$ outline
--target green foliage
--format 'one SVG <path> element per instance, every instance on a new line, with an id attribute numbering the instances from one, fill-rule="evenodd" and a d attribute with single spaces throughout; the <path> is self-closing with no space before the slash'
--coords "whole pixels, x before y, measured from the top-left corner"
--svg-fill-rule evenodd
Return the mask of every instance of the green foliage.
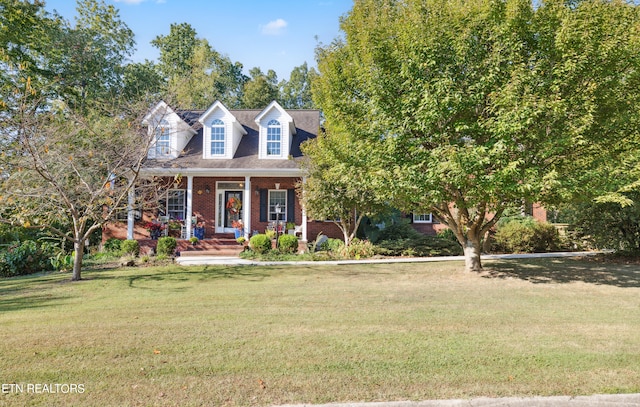
<path id="1" fill-rule="evenodd" d="M 313 68 L 309 69 L 306 62 L 300 66 L 293 68 L 288 81 L 284 80 L 279 84 L 280 92 L 280 96 L 279 100 L 285 109 L 309 109 L 314 108 L 311 91 L 311 83 L 314 77 L 318 75 L 317 71 Z"/>
<path id="2" fill-rule="evenodd" d="M 121 251 L 121 247 L 123 240 L 121 239 L 114 238 L 110 238 L 105 241 L 105 242 L 103 246 L 103 250 L 110 253 L 120 253 Z"/>
<path id="3" fill-rule="evenodd" d="M 160 52 L 158 68 L 164 77 L 168 80 L 167 90 L 176 104 L 184 108 L 206 109 L 216 100 L 220 100 L 230 107 L 239 107 L 244 85 L 248 78 L 242 73 L 242 64 L 232 61 L 215 50 L 206 39 L 198 38 L 195 30 L 188 22 L 179 24 L 171 24 L 169 34 L 165 36 L 159 35 L 151 42 Z"/>
<path id="4" fill-rule="evenodd" d="M 139 244 L 137 240 L 132 239 L 128 239 L 121 242 L 121 251 L 122 255 L 137 256 L 139 253 Z"/>
<path id="5" fill-rule="evenodd" d="M 166 236 L 158 239 L 156 248 L 156 252 L 158 256 L 162 255 L 167 256 L 172 256 L 177 246 L 177 242 L 175 238 L 170 236 Z"/>
<path id="6" fill-rule="evenodd" d="M 628 2 L 605 2 L 594 0 L 575 2 L 550 1 L 538 4 L 516 0 L 490 2 L 481 0 L 452 3 L 436 0 L 359 0 L 341 23 L 343 37 L 316 50 L 320 74 L 314 82 L 314 100 L 326 116 L 326 127 L 355 138 L 376 151 L 353 149 L 373 161 L 351 166 L 344 174 L 372 174 L 370 182 L 354 181 L 362 185 L 377 185 L 376 190 L 393 192 L 389 201 L 403 210 L 431 212 L 465 240 L 464 244 L 479 250 L 469 252 L 467 269 L 480 269 L 479 248 L 482 238 L 506 208 L 519 206 L 524 201 L 554 203 L 578 194 L 592 193 L 608 186 L 595 170 L 602 163 L 616 162 L 620 152 L 637 146 L 640 96 L 640 60 L 637 56 L 640 14 L 636 5 Z"/>
<path id="7" fill-rule="evenodd" d="M 321 244 L 320 249 L 323 250 L 331 252 L 335 254 L 342 254 L 344 250 L 345 245 L 343 240 L 332 238 L 330 238 Z"/>
<path id="8" fill-rule="evenodd" d="M 267 235 L 263 234 L 256 234 L 250 238 L 249 245 L 252 250 L 257 253 L 260 254 L 266 253 L 272 249 L 272 245 L 271 240 Z"/>
<path id="9" fill-rule="evenodd" d="M 462 254 L 462 247 L 456 240 L 452 240 L 446 237 L 423 235 L 419 234 L 417 237 L 382 240 L 376 243 L 376 253 L 381 255 L 390 256 L 432 257 L 433 256 L 454 256 Z"/>
<path id="10" fill-rule="evenodd" d="M 570 225 L 570 232 L 577 241 L 584 242 L 593 248 L 612 249 L 624 252 L 636 253 L 640 252 L 640 193 L 635 192 L 631 193 L 625 193 L 625 197 L 634 203 L 624 207 L 614 202 L 591 202 L 577 204 L 563 210 L 563 216 Z"/>
<path id="11" fill-rule="evenodd" d="M 544 222 L 539 222 L 530 217 L 525 217 L 517 218 L 513 218 L 505 219 L 498 224 L 494 238 L 493 251 L 512 253 L 525 253 L 559 251 L 563 246 L 557 229 L 551 224 Z"/>
<path id="12" fill-rule="evenodd" d="M 407 219 L 399 219 L 396 222 L 387 226 L 379 233 L 377 241 L 393 240 L 406 239 L 416 239 L 423 235 L 418 232 L 412 227 Z"/>
<path id="13" fill-rule="evenodd" d="M 50 259 L 55 254 L 55 247 L 50 244 L 38 244 L 36 241 L 30 240 L 19 242 L 15 242 L 0 252 L 0 276 L 7 277 L 30 274 L 39 272 L 52 270 Z"/>
<path id="14" fill-rule="evenodd" d="M 344 257 L 351 259 L 359 259 L 372 257 L 375 253 L 374 247 L 372 243 L 366 240 L 361 240 L 357 238 L 354 238 L 349 245 L 345 247 L 343 253 Z"/>
<path id="15" fill-rule="evenodd" d="M 335 126 L 302 145 L 303 152 L 310 159 L 300 162 L 307 175 L 300 187 L 304 192 L 300 196 L 309 216 L 314 219 L 333 220 L 344 234 L 347 243 L 355 236 L 364 218 L 385 213 L 390 210 L 386 194 L 387 190 L 379 180 L 379 175 L 376 171 L 380 157 L 373 143 L 361 139 Z"/>
<path id="16" fill-rule="evenodd" d="M 250 74 L 251 78 L 244 84 L 242 98 L 242 103 L 243 107 L 253 109 L 261 109 L 267 106 L 272 101 L 278 98 L 277 76 L 274 70 L 269 70 L 265 75 L 258 67 L 250 69 Z"/>
<path id="17" fill-rule="evenodd" d="M 59 251 L 55 256 L 50 258 L 50 262 L 54 270 L 59 271 L 69 271 L 73 268 L 74 259 L 73 255 L 64 253 L 63 251 Z"/>
<path id="18" fill-rule="evenodd" d="M 295 235 L 284 234 L 279 237 L 278 242 L 278 246 L 280 251 L 286 253 L 296 253 L 298 249 L 298 239 Z"/>

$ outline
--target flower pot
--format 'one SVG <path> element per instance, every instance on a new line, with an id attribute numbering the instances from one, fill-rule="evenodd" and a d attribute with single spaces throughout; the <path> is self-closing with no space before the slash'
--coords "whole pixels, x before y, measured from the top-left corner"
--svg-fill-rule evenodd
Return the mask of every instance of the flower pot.
<path id="1" fill-rule="evenodd" d="M 242 236 L 243 235 L 243 231 L 241 230 L 235 229 L 234 234 L 236 239 Z"/>

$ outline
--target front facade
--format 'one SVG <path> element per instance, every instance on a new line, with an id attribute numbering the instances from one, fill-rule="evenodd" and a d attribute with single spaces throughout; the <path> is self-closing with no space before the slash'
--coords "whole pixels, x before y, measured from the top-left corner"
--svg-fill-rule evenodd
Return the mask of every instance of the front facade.
<path id="1" fill-rule="evenodd" d="M 148 222 L 157 222 L 168 228 L 174 236 L 184 239 L 194 236 L 207 239 L 219 234 L 240 232 L 245 238 L 256 232 L 263 233 L 268 228 L 293 229 L 302 241 L 312 240 L 321 232 L 330 236 L 341 236 L 336 226 L 329 222 L 309 222 L 296 193 L 296 187 L 303 175 L 298 163 L 302 156 L 300 147 L 303 142 L 317 136 L 320 126 L 320 114 L 318 110 L 285 110 L 275 101 L 262 110 L 230 110 L 218 101 L 203 111 L 178 111 L 160 101 L 142 121 L 154 137 L 154 142 L 149 152 L 141 178 L 160 177 L 173 183 L 153 211 L 143 213 L 137 220 L 134 214 L 143 212 L 134 210 L 135 190 L 130 195 L 131 210 L 126 221 L 113 223 L 105 229 L 103 238 L 149 239 Z"/>

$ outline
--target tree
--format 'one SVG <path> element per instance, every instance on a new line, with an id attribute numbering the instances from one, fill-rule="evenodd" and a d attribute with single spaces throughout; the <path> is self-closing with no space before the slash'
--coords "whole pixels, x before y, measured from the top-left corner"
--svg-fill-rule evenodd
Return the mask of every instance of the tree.
<path id="1" fill-rule="evenodd" d="M 306 159 L 301 164 L 306 173 L 304 180 L 299 186 L 299 194 L 304 207 L 311 218 L 321 220 L 331 220 L 342 230 L 345 247 L 350 244 L 364 218 L 382 214 L 389 209 L 388 203 L 378 189 L 382 186 L 374 173 L 367 170 L 370 165 L 376 166 L 380 164 L 375 162 L 377 155 L 368 153 L 375 153 L 373 146 L 337 128 L 325 132 L 314 139 L 308 141 L 302 146 Z"/>
<path id="2" fill-rule="evenodd" d="M 130 63 L 125 66 L 123 72 L 123 95 L 127 101 L 133 101 L 139 100 L 144 97 L 153 98 L 149 102 L 160 100 L 162 95 L 166 88 L 166 83 L 164 79 L 161 75 L 156 65 L 151 61 L 145 60 L 145 63 Z"/>
<path id="3" fill-rule="evenodd" d="M 604 186 L 596 183 L 591 169 L 632 145 L 638 134 L 638 104 L 640 93 L 638 7 L 624 2 L 589 0 L 568 3 L 552 0 L 535 6 L 524 0 L 453 2 L 442 0 L 358 0 L 349 14 L 340 22 L 345 37 L 317 50 L 320 75 L 314 83 L 314 99 L 323 110 L 328 123 L 341 123 L 350 133 L 377 146 L 377 153 L 386 157 L 386 166 L 371 169 L 383 175 L 394 202 L 405 211 L 431 212 L 452 230 L 465 252 L 465 270 L 480 270 L 481 239 L 507 209 L 520 206 L 523 201 L 553 203 L 580 194 L 587 195 Z"/>
<path id="4" fill-rule="evenodd" d="M 204 109 L 210 106 L 212 101 L 219 100 L 231 107 L 238 107 L 241 102 L 243 87 L 248 78 L 242 73 L 242 64 L 233 62 L 227 57 L 220 54 L 211 46 L 207 40 L 198 38 L 197 33 L 187 22 L 180 24 L 172 24 L 169 35 L 156 37 L 151 43 L 160 50 L 160 58 L 159 69 L 167 81 L 167 91 L 176 104 L 182 108 L 197 109 Z"/>
<path id="5" fill-rule="evenodd" d="M 255 67 L 250 70 L 250 78 L 245 84 L 243 89 L 242 104 L 243 107 L 249 109 L 263 108 L 278 98 L 277 77 L 275 71 L 269 70 L 266 75 L 257 67 Z"/>
<path id="6" fill-rule="evenodd" d="M 119 211 L 126 211 L 129 193 L 134 184 L 153 138 L 140 124 L 140 118 L 134 115 L 144 111 L 141 106 L 131 107 L 129 115 L 121 108 L 115 109 L 115 114 L 105 115 L 108 107 L 92 110 L 83 109 L 80 113 L 71 109 L 62 102 L 55 102 L 46 109 L 42 109 L 42 103 L 32 103 L 30 98 L 24 97 L 19 114 L 3 118 L 0 124 L 3 131 L 16 135 L 15 147 L 9 153 L 3 153 L 1 163 L 4 168 L 11 168 L 0 180 L 0 205 L 4 208 L 0 215 L 0 222 L 32 228 L 43 228 L 73 243 L 75 259 L 73 268 L 72 281 L 80 280 L 85 242 L 94 231 L 99 229 Z M 62 230 L 54 226 L 62 223 L 72 225 L 71 231 Z"/>
<path id="7" fill-rule="evenodd" d="M 78 17 L 74 27 L 56 15 L 52 16 L 43 11 L 43 2 L 1 0 L 0 41 L 4 46 L 0 53 L 2 60 L 0 67 L 1 89 L 0 130 L 3 136 L 0 140 L 0 222 L 31 228 L 47 229 L 73 243 L 75 256 L 72 280 L 80 280 L 84 241 L 117 211 L 125 209 L 130 189 L 134 183 L 152 137 L 141 130 L 137 116 L 146 110 L 147 105 L 124 105 L 116 97 L 122 88 L 122 65 L 132 50 L 134 34 L 120 21 L 116 9 L 94 0 L 78 1 Z M 56 226 L 71 224 L 71 232 Z"/>
<path id="8" fill-rule="evenodd" d="M 287 109 L 310 109 L 314 107 L 311 90 L 311 83 L 317 74 L 314 68 L 309 69 L 306 62 L 299 66 L 294 68 L 291 73 L 288 81 L 284 80 L 279 84 L 280 98 L 282 106 Z"/>
<path id="9" fill-rule="evenodd" d="M 122 78 L 125 60 L 134 52 L 134 34 L 120 18 L 118 10 L 111 5 L 106 6 L 103 0 L 77 0 L 77 15 L 74 27 L 67 22 L 63 22 L 60 28 L 52 38 L 53 42 L 48 49 L 46 62 L 49 70 L 54 73 L 55 92 L 74 108 L 82 108 L 89 102 L 108 99 L 121 93 L 122 87 Z"/>

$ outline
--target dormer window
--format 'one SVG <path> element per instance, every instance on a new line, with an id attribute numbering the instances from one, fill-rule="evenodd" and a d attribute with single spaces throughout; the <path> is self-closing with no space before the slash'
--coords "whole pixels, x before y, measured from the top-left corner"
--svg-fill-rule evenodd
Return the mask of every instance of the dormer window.
<path id="1" fill-rule="evenodd" d="M 166 120 L 162 120 L 156 128 L 155 133 L 155 157 L 166 157 L 170 156 L 170 133 L 171 129 L 169 124 Z"/>
<path id="2" fill-rule="evenodd" d="M 282 149 L 282 130 L 280 122 L 276 120 L 269 120 L 267 127 L 267 156 L 280 156 Z"/>
<path id="3" fill-rule="evenodd" d="M 225 126 L 223 121 L 219 119 L 215 119 L 211 125 L 211 135 L 210 150 L 211 156 L 221 156 L 225 154 Z"/>

